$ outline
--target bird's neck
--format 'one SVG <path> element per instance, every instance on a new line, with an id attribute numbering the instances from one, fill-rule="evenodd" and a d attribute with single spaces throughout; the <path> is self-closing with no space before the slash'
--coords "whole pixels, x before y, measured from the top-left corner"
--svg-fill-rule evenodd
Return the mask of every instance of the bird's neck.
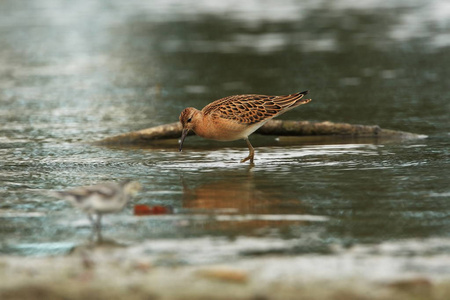
<path id="1" fill-rule="evenodd" d="M 200 113 L 196 116 L 195 121 L 195 125 L 193 128 L 193 130 L 196 134 L 197 135 L 204 138 L 208 138 L 209 129 L 207 125 L 209 124 L 211 124 L 204 119 L 208 117 L 209 116 L 205 116 L 201 113 Z"/>

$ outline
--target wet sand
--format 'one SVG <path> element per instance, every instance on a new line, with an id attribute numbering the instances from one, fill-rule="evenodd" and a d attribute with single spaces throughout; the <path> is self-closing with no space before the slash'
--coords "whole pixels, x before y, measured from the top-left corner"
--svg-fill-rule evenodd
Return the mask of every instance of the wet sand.
<path id="1" fill-rule="evenodd" d="M 326 272 L 323 263 L 327 264 L 327 257 L 311 256 L 311 263 L 318 262 L 316 271 L 309 272 L 308 267 L 303 263 L 307 257 L 294 255 L 290 256 L 271 255 L 244 257 L 225 263 L 209 263 L 189 264 L 175 254 L 164 254 L 146 253 L 143 249 L 102 245 L 94 248 L 83 247 L 76 249 L 68 256 L 40 257 L 1 256 L 0 261 L 0 299 L 155 299 L 347 299 L 450 299 L 450 280 L 410 275 L 381 278 L 369 273 L 371 268 L 364 268 L 367 274 L 360 273 L 357 269 L 349 270 L 344 257 L 336 268 L 336 261 L 329 263 L 334 272 Z M 338 269 L 342 269 L 342 276 L 335 276 Z"/>

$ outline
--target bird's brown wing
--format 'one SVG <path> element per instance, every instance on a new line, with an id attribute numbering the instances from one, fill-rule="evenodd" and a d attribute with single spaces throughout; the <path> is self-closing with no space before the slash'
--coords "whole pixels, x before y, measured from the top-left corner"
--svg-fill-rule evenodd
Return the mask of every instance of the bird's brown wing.
<path id="1" fill-rule="evenodd" d="M 97 185 L 84 187 L 79 187 L 71 190 L 65 191 L 60 191 L 59 194 L 61 195 L 70 196 L 74 197 L 78 199 L 92 196 L 95 194 L 99 195 L 105 198 L 108 198 L 114 196 L 118 191 L 118 187 L 112 184 L 101 184 Z"/>
<path id="2" fill-rule="evenodd" d="M 273 117 L 297 106 L 301 104 L 309 102 L 308 100 L 301 100 L 307 93 L 307 91 L 304 92 L 282 96 L 272 96 L 251 94 L 245 95 L 238 95 L 226 97 L 215 101 L 204 107 L 202 111 L 204 115 L 210 115 L 221 118 L 234 120 L 242 124 L 250 125 Z"/>
<path id="3" fill-rule="evenodd" d="M 119 192 L 119 187 L 115 184 L 109 183 L 105 183 L 103 184 L 99 184 L 94 186 L 88 187 L 86 187 L 86 192 L 92 194 L 98 194 L 104 197 L 112 197 Z"/>

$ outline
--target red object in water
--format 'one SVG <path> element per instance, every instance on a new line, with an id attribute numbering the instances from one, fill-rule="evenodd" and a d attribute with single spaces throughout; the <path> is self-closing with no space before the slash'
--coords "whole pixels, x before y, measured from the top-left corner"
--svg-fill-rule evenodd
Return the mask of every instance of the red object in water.
<path id="1" fill-rule="evenodd" d="M 153 215 L 168 214 L 172 213 L 172 209 L 169 207 L 162 206 L 156 205 L 158 206 L 139 205 L 135 205 L 134 208 L 134 215 L 138 216 L 149 215 Z"/>

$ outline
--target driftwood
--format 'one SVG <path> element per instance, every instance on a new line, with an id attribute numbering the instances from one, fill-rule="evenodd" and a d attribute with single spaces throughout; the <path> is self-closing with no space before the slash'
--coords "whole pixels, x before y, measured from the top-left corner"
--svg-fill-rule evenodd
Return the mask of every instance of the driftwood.
<path id="1" fill-rule="evenodd" d="M 265 135 L 286 136 L 332 136 L 353 137 L 376 138 L 409 139 L 414 139 L 423 138 L 427 136 L 400 131 L 386 129 L 382 129 L 377 125 L 354 125 L 346 123 L 319 122 L 276 120 L 270 120 L 263 126 L 254 133 Z M 181 135 L 181 124 L 177 122 L 122 134 L 106 138 L 95 143 L 101 145 L 149 144 L 153 141 L 167 139 L 178 139 Z"/>

